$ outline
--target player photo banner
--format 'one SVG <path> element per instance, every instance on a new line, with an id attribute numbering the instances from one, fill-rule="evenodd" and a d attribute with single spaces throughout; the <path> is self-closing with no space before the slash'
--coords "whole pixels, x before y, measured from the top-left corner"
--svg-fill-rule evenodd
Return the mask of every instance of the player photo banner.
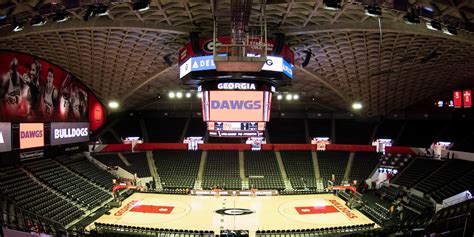
<path id="1" fill-rule="evenodd" d="M 89 113 L 91 107 L 96 105 L 98 101 L 88 88 L 86 87 L 70 74 L 59 67 L 41 59 L 25 54 L 9 51 L 0 51 L 0 121 L 29 122 L 88 122 L 90 118 Z M 103 123 L 103 115 L 98 115 L 94 114 L 93 118 L 98 118 Z M 94 108 L 95 110 L 104 113 L 103 105 L 101 109 Z"/>

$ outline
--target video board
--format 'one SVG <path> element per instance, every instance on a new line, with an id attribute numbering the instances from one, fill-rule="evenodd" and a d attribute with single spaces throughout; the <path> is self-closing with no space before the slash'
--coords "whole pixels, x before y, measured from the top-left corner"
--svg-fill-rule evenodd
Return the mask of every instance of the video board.
<path id="1" fill-rule="evenodd" d="M 4 152 L 11 151 L 12 147 L 11 146 L 11 123 L 0 123 L 0 152 Z"/>
<path id="2" fill-rule="evenodd" d="M 270 116 L 271 98 L 271 92 L 265 91 L 205 91 L 203 94 L 203 117 L 204 121 L 229 122 L 256 122 L 269 121 Z"/>
<path id="3" fill-rule="evenodd" d="M 92 131 L 98 128 L 105 122 L 105 116 L 106 112 L 104 107 L 90 90 L 76 78 L 66 71 L 57 66 L 46 61 L 27 54 L 4 50 L 0 50 L 0 121 L 17 122 L 90 122 Z"/>
<path id="4" fill-rule="evenodd" d="M 51 145 L 60 145 L 65 144 L 85 142 L 89 141 L 89 123 L 64 123 L 58 122 L 60 123 L 51 123 L 50 138 Z"/>

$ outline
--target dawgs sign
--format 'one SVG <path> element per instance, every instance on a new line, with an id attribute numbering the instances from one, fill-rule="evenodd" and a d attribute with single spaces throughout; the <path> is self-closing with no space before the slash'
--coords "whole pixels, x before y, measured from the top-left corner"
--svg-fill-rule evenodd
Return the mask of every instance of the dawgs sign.
<path id="1" fill-rule="evenodd" d="M 65 144 L 85 142 L 89 141 L 89 123 L 82 122 L 80 123 L 51 123 L 51 145 L 60 145 Z"/>

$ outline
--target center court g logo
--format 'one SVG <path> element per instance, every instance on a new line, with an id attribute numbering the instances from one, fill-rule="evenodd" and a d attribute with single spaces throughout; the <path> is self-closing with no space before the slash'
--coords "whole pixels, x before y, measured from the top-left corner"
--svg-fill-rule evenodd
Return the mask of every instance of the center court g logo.
<path id="1" fill-rule="evenodd" d="M 221 209 L 214 211 L 219 214 L 226 215 L 236 216 L 241 215 L 248 215 L 254 213 L 254 211 L 249 209 L 239 208 L 225 208 Z"/>

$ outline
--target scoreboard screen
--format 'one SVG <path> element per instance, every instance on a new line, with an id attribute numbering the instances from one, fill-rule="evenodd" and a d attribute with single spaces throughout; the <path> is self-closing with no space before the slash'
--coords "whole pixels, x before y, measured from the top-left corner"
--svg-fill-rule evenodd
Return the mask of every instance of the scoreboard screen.
<path id="1" fill-rule="evenodd" d="M 271 92 L 265 91 L 205 91 L 203 94 L 203 117 L 204 121 L 225 122 L 262 122 L 269 121 L 271 101 Z"/>

